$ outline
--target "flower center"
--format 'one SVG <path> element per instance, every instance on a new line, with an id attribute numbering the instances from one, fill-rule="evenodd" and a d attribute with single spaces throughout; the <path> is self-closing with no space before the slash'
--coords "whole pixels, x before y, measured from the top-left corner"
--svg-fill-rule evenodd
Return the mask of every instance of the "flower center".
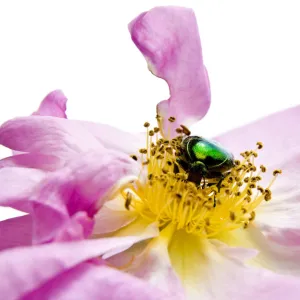
<path id="1" fill-rule="evenodd" d="M 258 155 L 258 151 L 264 146 L 258 141 L 256 150 L 241 152 L 241 160 L 236 160 L 234 166 L 217 185 L 216 180 L 202 178 L 201 183 L 197 184 L 188 180 L 189 173 L 183 169 L 177 161 L 181 154 L 182 148 L 182 140 L 191 132 L 184 126 L 178 129 L 178 137 L 171 139 L 164 139 L 159 137 L 159 129 L 155 126 L 152 130 L 149 123 L 143 124 L 147 129 L 147 139 L 146 148 L 138 150 L 141 154 L 141 173 L 138 181 L 131 184 L 122 190 L 126 209 L 137 211 L 142 217 L 152 222 L 158 222 L 160 229 L 172 223 L 178 230 L 183 229 L 190 233 L 196 234 L 201 237 L 209 238 L 226 231 L 233 230 L 241 227 L 245 228 L 254 220 L 256 207 L 263 201 L 271 201 L 272 194 L 270 189 L 280 170 L 274 170 L 272 179 L 265 189 L 258 184 L 262 179 L 262 174 L 266 172 L 266 167 L 261 165 L 258 169 L 255 165 L 255 159 Z M 137 160 L 137 156 L 132 155 L 133 159 Z M 142 180 L 146 172 L 147 178 Z M 171 123 L 175 118 L 170 118 Z"/>

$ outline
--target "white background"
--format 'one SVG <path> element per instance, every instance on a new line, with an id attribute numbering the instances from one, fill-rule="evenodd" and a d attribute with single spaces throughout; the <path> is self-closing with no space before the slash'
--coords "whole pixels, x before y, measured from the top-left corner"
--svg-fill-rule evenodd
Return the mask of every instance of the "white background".
<path id="1" fill-rule="evenodd" d="M 131 41 L 127 26 L 128 22 L 142 12 L 158 5 L 178 5 L 192 7 L 197 15 L 203 49 L 204 61 L 208 69 L 212 92 L 212 103 L 210 111 L 203 121 L 193 127 L 194 132 L 208 137 L 251 121 L 265 115 L 300 103 L 300 48 L 299 39 L 300 23 L 298 1 L 284 0 L 279 1 L 257 0 L 222 0 L 190 0 L 166 1 L 142 0 L 94 1 L 90 0 L 8 1 L 0 0 L 0 124 L 10 118 L 31 114 L 38 106 L 43 97 L 52 90 L 59 88 L 63 90 L 69 99 L 67 113 L 69 118 L 90 120 L 110 124 L 131 131 L 141 131 L 143 122 L 154 119 L 156 102 L 168 98 L 168 88 L 165 82 L 153 76 L 147 69 L 145 60 Z M 9 155 L 9 151 L 1 147 L 0 156 Z M 0 218 L 9 217 L 9 212 L 3 209 Z"/>

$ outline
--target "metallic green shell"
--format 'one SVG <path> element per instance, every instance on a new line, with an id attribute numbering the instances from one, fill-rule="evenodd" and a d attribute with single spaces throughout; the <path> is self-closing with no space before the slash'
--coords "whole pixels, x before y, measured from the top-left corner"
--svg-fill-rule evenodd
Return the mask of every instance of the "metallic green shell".
<path id="1" fill-rule="evenodd" d="M 228 155 L 227 151 L 226 151 L 211 143 L 206 141 L 200 141 L 192 147 L 192 151 L 193 151 L 196 158 L 200 160 L 204 160 L 209 156 L 213 158 L 214 159 L 223 161 L 227 159 Z"/>
<path id="2" fill-rule="evenodd" d="M 203 138 L 199 139 L 192 138 L 187 144 L 187 150 L 189 154 L 189 156 L 195 160 L 199 160 L 207 164 L 208 167 L 215 167 L 220 166 L 232 158 L 232 155 L 228 151 L 217 144 L 215 142 L 204 139 Z"/>

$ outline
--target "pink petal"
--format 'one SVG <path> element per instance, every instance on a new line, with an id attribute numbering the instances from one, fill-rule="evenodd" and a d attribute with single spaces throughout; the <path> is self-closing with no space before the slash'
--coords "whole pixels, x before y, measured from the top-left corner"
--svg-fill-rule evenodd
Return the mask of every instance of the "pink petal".
<path id="1" fill-rule="evenodd" d="M 18 217 L 5 220 L 0 222 L 0 231 L 1 235 L 0 242 L 0 250 L 21 246 L 26 246 L 32 244 L 32 218 L 29 214 L 24 216 Z"/>
<path id="2" fill-rule="evenodd" d="M 58 242 L 64 241 L 62 242 L 71 241 L 82 240 L 87 238 L 92 234 L 94 225 L 94 220 L 88 217 L 87 213 L 85 212 L 77 212 L 66 222 L 63 225 L 58 231 L 55 236 L 54 241 L 60 241 Z"/>
<path id="3" fill-rule="evenodd" d="M 184 295 L 185 295 L 181 282 L 172 266 L 169 256 L 168 251 L 168 246 L 162 238 L 158 237 L 149 243 L 145 249 L 140 253 L 134 256 L 134 259 L 132 265 L 128 271 L 138 277 L 143 279 L 152 285 L 158 287 L 169 295 L 170 298 L 179 299 L 185 299 Z"/>
<path id="4" fill-rule="evenodd" d="M 38 186 L 45 178 L 45 173 L 39 170 L 22 168 L 10 168 L 8 167 L 0 169 L 0 178 L 1 186 L 5 187 L 0 190 L 0 206 L 8 206 L 28 213 L 32 212 L 32 208 L 31 203 L 27 201 L 33 193 L 37 190 Z"/>
<path id="5" fill-rule="evenodd" d="M 95 226 L 93 232 L 95 235 L 110 233 L 118 230 L 128 225 L 134 221 L 137 217 L 136 214 L 126 210 L 115 210 L 108 208 L 105 204 L 97 213 L 95 216 Z"/>
<path id="6" fill-rule="evenodd" d="M 101 148 L 102 146 L 93 136 L 78 123 L 55 117 L 32 116 L 28 117 L 18 118 L 7 122 L 2 125 L 0 129 L 0 143 L 5 146 L 13 150 L 36 153 L 41 153 L 45 155 L 54 155 L 62 159 L 68 160 L 71 157 L 84 151 Z"/>
<path id="7" fill-rule="evenodd" d="M 53 183 L 53 186 L 66 186 L 69 190 L 71 187 L 70 199 L 64 195 L 65 201 L 68 201 L 68 208 L 70 213 L 75 211 L 84 210 L 89 212 L 89 214 L 94 214 L 96 210 L 103 205 L 104 201 L 109 200 L 104 197 L 113 187 L 120 180 L 138 174 L 139 170 L 138 164 L 128 156 L 122 153 L 112 150 L 102 149 L 97 151 L 91 151 L 84 153 L 69 163 L 66 168 L 56 174 L 61 174 L 59 182 Z M 55 173 L 52 180 L 56 181 L 57 177 Z M 47 183 L 51 183 L 50 179 Z"/>
<path id="8" fill-rule="evenodd" d="M 258 207 L 256 214 L 256 224 L 264 234 L 274 241 L 287 246 L 300 246 L 300 212 L 299 208 L 300 202 L 300 189 L 296 186 L 292 187 L 291 181 L 287 183 L 285 188 L 290 188 L 290 192 L 283 192 L 279 185 L 277 188 L 276 184 L 273 189 L 273 199 L 270 201 Z M 296 173 L 293 179 L 298 178 Z M 290 173 L 286 175 L 292 175 Z M 280 181 L 281 178 L 277 180 Z"/>
<path id="9" fill-rule="evenodd" d="M 87 299 L 91 300 L 96 299 L 133 300 L 151 300 L 170 299 L 161 291 L 146 284 L 146 283 L 139 279 L 114 269 L 103 266 L 97 266 L 86 263 L 78 266 L 56 277 L 22 299 L 27 300 L 53 299 L 57 300 L 76 299 Z"/>
<path id="10" fill-rule="evenodd" d="M 271 115 L 259 120 L 225 133 L 215 138 L 219 142 L 230 150 L 238 157 L 240 152 L 247 150 L 255 149 L 258 141 L 263 142 L 264 148 L 259 153 L 258 162 L 260 162 L 267 166 L 277 167 L 282 166 L 284 169 L 284 163 L 289 161 L 294 162 L 296 167 L 300 162 L 299 157 L 295 161 L 292 159 L 300 153 L 300 137 L 299 133 L 300 127 L 299 119 L 300 113 L 300 106 L 297 106 Z M 283 169 L 284 174 L 283 179 L 286 175 L 286 170 Z M 289 164 L 289 167 L 293 167 L 293 164 Z"/>
<path id="11" fill-rule="evenodd" d="M 70 218 L 66 204 L 62 198 L 57 197 L 53 191 L 51 186 L 47 185 L 48 181 L 45 175 L 42 171 L 34 169 L 14 168 L 2 168 L 0 171 L 0 181 L 6 188 L 0 190 L 0 205 L 14 208 L 31 214 L 33 223 L 32 239 L 34 243 L 42 241 L 44 242 L 50 240 L 56 233 Z M 45 184 L 49 188 L 40 190 Z"/>
<path id="12" fill-rule="evenodd" d="M 129 29 L 134 43 L 143 54 L 148 62 L 151 70 L 155 75 L 163 79 L 168 83 L 170 91 L 170 99 L 160 102 L 157 106 L 157 113 L 163 117 L 163 125 L 162 129 L 165 136 L 169 134 L 169 127 L 171 136 L 176 134 L 174 129 L 178 128 L 180 124 L 189 125 L 203 118 L 209 109 L 210 103 L 210 89 L 208 75 L 206 69 L 203 64 L 201 44 L 195 14 L 191 9 L 179 7 L 173 7 L 157 7 L 140 15 L 129 24 Z M 176 121 L 172 125 L 167 121 L 170 116 L 176 117 Z"/>
<path id="13" fill-rule="evenodd" d="M 67 118 L 66 113 L 66 105 L 67 99 L 66 97 L 61 90 L 56 90 L 51 92 L 43 99 L 37 111 L 33 113 L 33 115 L 48 116 L 52 116 L 62 118 Z"/>
<path id="14" fill-rule="evenodd" d="M 67 99 L 63 92 L 59 90 L 56 90 L 51 92 L 43 99 L 37 111 L 32 114 L 32 115 L 45 116 L 51 116 L 63 118 L 67 118 L 66 113 L 66 105 Z M 22 152 L 18 151 L 13 151 L 14 156 L 15 155 L 22 154 Z M 18 162 L 17 160 L 16 163 Z"/>
<path id="15" fill-rule="evenodd" d="M 48 218 L 49 212 L 47 212 L 48 204 L 62 206 L 67 210 L 67 214 L 71 216 L 76 213 L 82 211 L 86 212 L 91 218 L 94 215 L 107 199 L 106 197 L 115 184 L 121 179 L 132 174 L 137 174 L 136 163 L 126 155 L 112 150 L 101 149 L 103 151 L 86 152 L 72 161 L 63 169 L 48 176 L 47 180 L 39 187 L 39 191 L 34 195 L 33 199 L 44 199 L 42 203 L 36 204 L 34 208 L 35 221 L 39 230 L 36 234 L 36 241 L 44 241 L 52 238 L 58 233 L 55 229 L 59 230 L 66 220 L 65 218 L 57 219 L 55 224 L 52 216 Z"/>
<path id="16" fill-rule="evenodd" d="M 102 149 L 98 151 L 84 153 L 72 161 L 64 168 L 56 172 L 46 175 L 41 171 L 33 169 L 13 168 L 6 168 L 0 169 L 0 182 L 9 187 L 0 191 L 0 204 L 4 206 L 9 206 L 32 214 L 35 226 L 34 239 L 35 242 L 44 242 L 53 239 L 67 222 L 69 222 L 71 216 L 81 211 L 86 212 L 91 218 L 107 199 L 105 197 L 112 188 L 119 180 L 132 174 L 134 175 L 138 174 L 137 164 L 126 155 L 112 150 Z"/>
<path id="17" fill-rule="evenodd" d="M 208 300 L 219 299 L 225 300 L 254 299 L 271 299 L 278 300 L 291 299 L 295 300 L 299 298 L 300 290 L 300 278 L 291 276 L 285 276 L 274 273 L 265 269 L 253 268 L 248 267 L 242 262 L 250 256 L 251 250 L 231 248 L 221 243 L 216 243 L 210 240 L 202 240 L 195 236 L 177 231 L 170 245 L 169 250 L 172 264 L 184 283 L 187 294 L 187 299 L 204 299 Z"/>
<path id="18" fill-rule="evenodd" d="M 133 244 L 142 240 L 140 237 L 128 237 L 126 238 L 106 238 L 98 240 L 90 240 L 75 242 L 46 244 L 44 245 L 29 247 L 23 247 L 6 250 L 0 252 L 0 293 L 7 299 L 18 299 L 25 294 L 39 288 L 43 284 L 60 274 L 74 267 L 80 263 L 89 259 L 113 252 L 117 253 L 119 248 L 121 250 L 131 247 Z M 146 232 L 143 237 L 144 239 L 152 237 L 150 232 L 147 236 Z"/>
<path id="19" fill-rule="evenodd" d="M 71 121 L 74 122 L 78 122 L 91 134 L 105 147 L 109 149 L 114 149 L 129 154 L 136 154 L 140 148 L 144 148 L 146 143 L 146 139 L 145 134 L 133 134 L 111 126 L 106 124 L 102 124 L 84 121 Z"/>
<path id="20" fill-rule="evenodd" d="M 255 145 L 257 141 L 263 142 L 264 148 L 258 152 L 257 167 L 261 164 L 265 165 L 271 172 L 262 175 L 266 182 L 269 180 L 273 169 L 281 169 L 284 173 L 278 177 L 272 188 L 272 200 L 264 204 L 258 208 L 256 222 L 269 237 L 281 243 L 292 245 L 300 244 L 300 210 L 298 209 L 300 204 L 299 174 L 300 162 L 300 140 L 299 136 L 300 126 L 299 120 L 300 112 L 300 105 L 292 108 L 273 114 L 250 124 L 231 131 L 216 138 L 221 143 L 237 155 L 241 152 L 246 150 L 255 149 Z"/>
<path id="21" fill-rule="evenodd" d="M 60 161 L 67 161 L 76 154 L 98 148 L 104 147 L 121 151 L 129 154 L 133 154 L 146 144 L 144 136 L 130 134 L 104 124 L 98 124 L 90 122 L 69 120 L 51 117 L 38 116 L 40 117 L 24 117 L 11 120 L 3 124 L 0 128 L 0 143 L 8 148 L 19 151 L 37 153 L 59 157 Z"/>
<path id="22" fill-rule="evenodd" d="M 168 244 L 164 236 L 161 234 L 150 241 L 147 240 L 142 243 L 137 244 L 123 252 L 109 258 L 108 261 L 110 265 L 123 269 L 128 273 L 133 274 L 139 278 L 141 278 L 149 283 L 149 284 L 162 290 L 168 295 L 168 299 L 184 299 L 184 292 L 180 280 L 172 268 L 168 253 Z M 144 220 L 140 218 L 133 222 L 131 224 L 115 233 L 114 236 L 123 236 L 132 232 L 136 233 L 144 229 L 146 224 Z"/>
<path id="23" fill-rule="evenodd" d="M 46 171 L 53 171 L 63 166 L 64 165 L 64 161 L 59 158 L 59 157 L 51 155 L 45 155 L 38 153 L 25 153 L 17 154 L 17 153 L 14 155 L 0 160 L 0 168 L 7 167 L 16 167 L 35 168 Z"/>
<path id="24" fill-rule="evenodd" d="M 253 247 L 259 251 L 259 254 L 252 260 L 257 264 L 263 267 L 268 268 L 278 273 L 299 276 L 300 274 L 300 263 L 299 259 L 300 255 L 300 245 L 293 247 L 286 245 L 280 245 L 271 241 L 264 236 L 257 227 L 253 225 L 245 230 L 241 231 L 240 236 L 245 237 L 238 240 L 247 241 L 248 245 L 243 245 L 249 247 Z M 235 234 L 234 232 L 231 234 Z"/>

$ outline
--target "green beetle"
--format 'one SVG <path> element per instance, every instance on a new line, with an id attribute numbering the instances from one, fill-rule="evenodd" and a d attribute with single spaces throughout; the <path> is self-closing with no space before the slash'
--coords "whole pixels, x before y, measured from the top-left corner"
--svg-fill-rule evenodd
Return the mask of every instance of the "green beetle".
<path id="1" fill-rule="evenodd" d="M 201 181 L 204 179 L 212 179 L 208 182 L 213 182 L 220 188 L 221 183 L 224 178 L 229 172 L 235 164 L 233 155 L 228 151 L 214 141 L 206 139 L 202 137 L 196 136 L 189 136 L 182 140 L 181 149 L 181 154 L 178 158 L 177 161 L 180 165 L 189 175 L 188 180 L 200 185 Z"/>

